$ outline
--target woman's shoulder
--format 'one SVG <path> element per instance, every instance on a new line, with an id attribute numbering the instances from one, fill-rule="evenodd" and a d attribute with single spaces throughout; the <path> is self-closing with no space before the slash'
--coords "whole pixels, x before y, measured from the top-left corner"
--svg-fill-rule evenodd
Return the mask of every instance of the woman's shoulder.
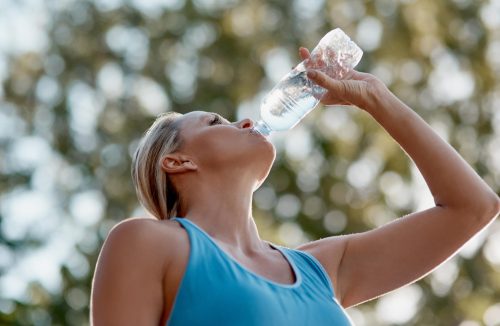
<path id="1" fill-rule="evenodd" d="M 163 235 L 167 233 L 175 237 L 176 234 L 182 233 L 182 228 L 180 224 L 172 220 L 159 220 L 154 218 L 148 217 L 130 217 L 116 224 L 111 228 L 110 232 L 122 232 L 126 232 L 129 228 L 135 232 L 145 232 L 151 235 Z"/>
<path id="2" fill-rule="evenodd" d="M 94 320 L 124 320 L 134 314 L 134 319 L 142 318 L 149 321 L 140 324 L 157 323 L 152 321 L 151 316 L 157 316 L 164 313 L 165 299 L 170 303 L 172 295 L 167 291 L 174 283 L 170 280 L 182 255 L 177 251 L 183 251 L 182 235 L 175 222 L 169 221 L 165 222 L 147 218 L 129 218 L 114 225 L 109 232 L 101 249 L 93 279 L 91 311 Z M 137 311 L 141 312 L 142 316 L 138 315 Z"/>
<path id="3" fill-rule="evenodd" d="M 121 238 L 127 239 L 128 243 L 137 246 L 154 253 L 168 265 L 175 259 L 178 253 L 177 248 L 181 247 L 188 240 L 186 235 L 179 223 L 171 220 L 158 220 L 153 218 L 143 217 L 130 217 L 116 224 L 110 231 L 108 237 Z"/>
<path id="4" fill-rule="evenodd" d="M 111 230 L 120 229 L 137 228 L 137 231 L 148 230 L 154 232 L 168 232 L 172 233 L 179 232 L 182 227 L 176 222 L 172 220 L 160 220 L 150 217 L 129 217 L 113 226 Z"/>

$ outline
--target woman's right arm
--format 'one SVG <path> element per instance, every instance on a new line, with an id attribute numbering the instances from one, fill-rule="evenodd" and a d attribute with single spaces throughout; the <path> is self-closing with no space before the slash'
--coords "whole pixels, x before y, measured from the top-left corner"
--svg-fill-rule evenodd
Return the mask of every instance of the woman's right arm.
<path id="1" fill-rule="evenodd" d="M 90 308 L 90 321 L 91 325 L 99 326 L 104 325 L 108 326 L 117 325 L 123 326 L 130 325 L 159 325 L 164 305 L 164 298 L 162 282 L 166 269 L 168 261 L 165 256 L 165 250 L 161 250 L 157 244 L 159 237 L 157 222 L 150 219 L 135 218 L 126 220 L 116 225 L 110 232 L 102 248 L 97 262 L 92 285 Z"/>

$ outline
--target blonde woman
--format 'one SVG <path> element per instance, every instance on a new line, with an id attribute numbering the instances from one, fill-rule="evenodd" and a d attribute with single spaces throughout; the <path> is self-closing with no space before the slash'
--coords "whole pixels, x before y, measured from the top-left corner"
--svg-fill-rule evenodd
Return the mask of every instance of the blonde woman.
<path id="1" fill-rule="evenodd" d="M 454 254 L 468 240 L 493 221 L 500 209 L 500 199 L 450 145 L 444 141 L 412 110 L 398 99 L 376 77 L 355 71 L 348 80 L 335 81 L 318 71 L 308 71 L 308 77 L 329 91 L 321 100 L 325 105 L 352 104 L 367 112 L 383 127 L 411 158 L 423 175 L 435 201 L 435 207 L 408 215 L 376 229 L 361 233 L 330 237 L 304 244 L 294 249 L 278 246 L 261 239 L 252 215 L 252 196 L 269 174 L 276 154 L 273 145 L 264 137 L 252 132 L 253 121 L 246 119 L 232 123 L 217 114 L 199 111 L 183 114 L 170 113 L 159 117 L 144 136 L 134 157 L 132 173 L 139 200 L 155 218 L 132 218 L 119 223 L 109 233 L 99 256 L 93 281 L 91 304 L 91 324 L 96 325 L 173 325 L 352 325 L 345 309 L 378 297 L 420 279 Z M 308 58 L 309 52 L 301 47 L 300 54 L 303 59 Z"/>

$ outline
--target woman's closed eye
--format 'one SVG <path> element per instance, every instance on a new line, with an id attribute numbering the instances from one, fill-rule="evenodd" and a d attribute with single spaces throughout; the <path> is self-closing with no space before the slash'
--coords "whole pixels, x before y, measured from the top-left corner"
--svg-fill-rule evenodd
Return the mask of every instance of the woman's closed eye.
<path id="1" fill-rule="evenodd" d="M 223 122 L 221 118 L 219 116 L 215 116 L 211 119 L 210 124 L 210 125 L 219 124 L 221 124 Z"/>

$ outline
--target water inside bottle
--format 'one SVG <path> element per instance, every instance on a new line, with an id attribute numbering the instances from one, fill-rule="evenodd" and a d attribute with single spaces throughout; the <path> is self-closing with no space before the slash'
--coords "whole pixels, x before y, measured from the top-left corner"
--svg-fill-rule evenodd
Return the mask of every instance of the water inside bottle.
<path id="1" fill-rule="evenodd" d="M 306 76 L 306 70 L 304 64 L 300 64 L 283 78 L 282 82 L 278 83 L 264 99 L 261 106 L 261 117 L 271 129 L 275 131 L 288 130 L 297 124 L 309 111 L 313 109 L 318 102 L 324 89 L 312 83 Z M 316 91 L 313 93 L 313 87 Z"/>

